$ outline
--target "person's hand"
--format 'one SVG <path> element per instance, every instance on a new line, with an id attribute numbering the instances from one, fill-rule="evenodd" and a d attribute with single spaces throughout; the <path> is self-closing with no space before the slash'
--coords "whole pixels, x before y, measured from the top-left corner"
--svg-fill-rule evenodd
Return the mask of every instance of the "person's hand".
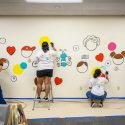
<path id="1" fill-rule="evenodd" d="M 52 42 L 50 43 L 52 47 L 54 47 L 54 43 Z"/>
<path id="2" fill-rule="evenodd" d="M 107 76 L 109 74 L 107 70 L 105 73 Z"/>

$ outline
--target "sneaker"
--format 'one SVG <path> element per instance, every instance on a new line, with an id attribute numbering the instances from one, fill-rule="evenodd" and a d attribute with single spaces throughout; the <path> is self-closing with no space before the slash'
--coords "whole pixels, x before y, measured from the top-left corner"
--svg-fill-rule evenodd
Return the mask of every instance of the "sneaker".
<path id="1" fill-rule="evenodd" d="M 101 107 L 103 107 L 103 102 L 101 101 L 99 105 Z"/>
<path id="2" fill-rule="evenodd" d="M 96 103 L 94 102 L 92 102 L 91 105 L 91 107 L 94 107 Z"/>
<path id="3" fill-rule="evenodd" d="M 46 97 L 42 98 L 46 101 L 48 101 L 48 97 Z"/>
<path id="4" fill-rule="evenodd" d="M 37 97 L 37 100 L 41 100 L 41 98 L 39 97 Z"/>

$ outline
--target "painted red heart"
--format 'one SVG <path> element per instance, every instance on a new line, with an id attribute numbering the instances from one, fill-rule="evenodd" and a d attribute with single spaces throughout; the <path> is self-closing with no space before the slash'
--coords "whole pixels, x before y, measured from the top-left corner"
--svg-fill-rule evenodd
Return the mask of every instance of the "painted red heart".
<path id="1" fill-rule="evenodd" d="M 103 53 L 99 53 L 101 54 L 96 55 L 96 57 L 95 57 L 97 61 L 98 61 L 102 62 L 104 58 L 104 57 Z"/>
<path id="2" fill-rule="evenodd" d="M 63 81 L 62 78 L 56 77 L 54 80 L 56 85 L 60 85 Z"/>
<path id="3" fill-rule="evenodd" d="M 13 45 L 12 47 L 10 46 L 7 47 L 7 52 L 11 55 L 13 55 L 15 53 L 16 49 Z"/>

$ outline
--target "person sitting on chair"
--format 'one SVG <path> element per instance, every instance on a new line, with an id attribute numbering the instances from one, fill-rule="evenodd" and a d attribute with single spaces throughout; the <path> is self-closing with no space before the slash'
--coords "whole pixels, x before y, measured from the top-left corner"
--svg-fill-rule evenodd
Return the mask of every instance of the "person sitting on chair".
<path id="1" fill-rule="evenodd" d="M 6 104 L 6 102 L 3 97 L 1 86 L 0 87 L 0 104 Z M 7 61 L 3 58 L 1 58 L 0 61 L 0 73 L 2 71 L 3 63 Z"/>
<path id="2" fill-rule="evenodd" d="M 40 97 L 42 89 L 42 85 L 44 81 L 45 87 L 45 95 L 44 99 L 47 100 L 48 100 L 48 95 L 50 91 L 50 87 L 51 77 L 53 76 L 54 60 L 57 55 L 57 53 L 53 43 L 51 42 L 50 44 L 52 48 L 51 50 L 48 43 L 48 41 L 47 43 L 46 41 L 42 43 L 42 50 L 40 51 L 36 54 L 34 62 L 36 63 L 38 67 L 37 68 L 36 74 L 37 76 L 37 99 L 41 99 Z"/>
<path id="3" fill-rule="evenodd" d="M 108 92 L 104 91 L 104 87 L 103 86 L 106 82 L 107 84 L 109 80 L 108 77 L 108 72 L 105 73 L 105 77 L 103 76 L 104 74 L 102 76 L 102 73 L 100 69 L 96 69 L 94 73 L 93 78 L 90 79 L 89 89 L 92 89 L 86 93 L 87 98 L 91 100 L 91 107 L 94 107 L 96 101 L 100 101 L 100 106 L 103 107 L 103 102 L 107 95 L 107 93 Z"/>

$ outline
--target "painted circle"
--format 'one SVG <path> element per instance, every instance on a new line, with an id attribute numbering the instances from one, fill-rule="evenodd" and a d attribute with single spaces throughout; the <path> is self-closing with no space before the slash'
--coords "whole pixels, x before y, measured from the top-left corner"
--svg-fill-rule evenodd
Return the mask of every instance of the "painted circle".
<path id="1" fill-rule="evenodd" d="M 50 44 L 50 38 L 47 36 L 43 36 L 42 38 L 41 36 L 39 43 L 41 47 L 42 45 L 43 42 L 48 42 L 46 43 Z"/>
<path id="2" fill-rule="evenodd" d="M 120 59 L 116 59 L 115 56 L 117 55 L 114 55 L 112 59 L 112 60 L 115 65 L 122 65 L 120 64 L 124 63 L 124 56 L 122 55 L 121 54 L 122 58 Z"/>
<path id="3" fill-rule="evenodd" d="M 14 74 L 12 77 L 11 75 L 11 80 L 12 82 L 16 82 L 17 80 L 17 78 Z"/>
<path id="4" fill-rule="evenodd" d="M 75 52 L 79 51 L 79 46 L 78 45 L 74 45 L 73 47 L 73 51 L 75 51 Z"/>
<path id="5" fill-rule="evenodd" d="M 6 58 L 6 61 L 3 65 L 2 70 L 6 70 L 9 66 L 9 62 Z"/>
<path id="6" fill-rule="evenodd" d="M 32 65 L 34 67 L 38 67 L 38 63 L 37 65 L 33 60 Z"/>
<path id="7" fill-rule="evenodd" d="M 20 66 L 20 64 L 16 64 L 15 66 L 14 64 L 13 71 L 16 75 L 19 75 L 23 73 L 23 70 Z"/>
<path id="8" fill-rule="evenodd" d="M 33 51 L 31 51 L 21 50 L 21 54 L 24 58 L 28 58 L 32 55 Z"/>
<path id="9" fill-rule="evenodd" d="M 83 61 L 80 61 L 80 63 L 79 61 L 76 67 L 76 68 L 79 73 L 83 73 L 87 72 L 88 68 L 88 63 Z"/>
<path id="10" fill-rule="evenodd" d="M 6 43 L 6 39 L 3 37 L 1 37 L 0 40 L 0 44 L 5 44 Z"/>
<path id="11" fill-rule="evenodd" d="M 23 62 L 20 64 L 20 66 L 22 69 L 26 69 L 27 67 L 27 63 Z"/>
<path id="12" fill-rule="evenodd" d="M 93 41 L 89 41 L 86 43 L 86 47 L 89 51 L 93 51 L 96 50 L 97 46 L 98 47 L 97 43 L 91 42 Z"/>
<path id="13" fill-rule="evenodd" d="M 111 51 L 114 51 L 116 48 L 116 43 L 112 42 L 111 41 L 108 45 L 108 49 Z"/>
<path id="14" fill-rule="evenodd" d="M 111 61 L 110 60 L 106 60 L 108 61 L 105 61 L 105 66 L 108 67 L 111 65 Z"/>

